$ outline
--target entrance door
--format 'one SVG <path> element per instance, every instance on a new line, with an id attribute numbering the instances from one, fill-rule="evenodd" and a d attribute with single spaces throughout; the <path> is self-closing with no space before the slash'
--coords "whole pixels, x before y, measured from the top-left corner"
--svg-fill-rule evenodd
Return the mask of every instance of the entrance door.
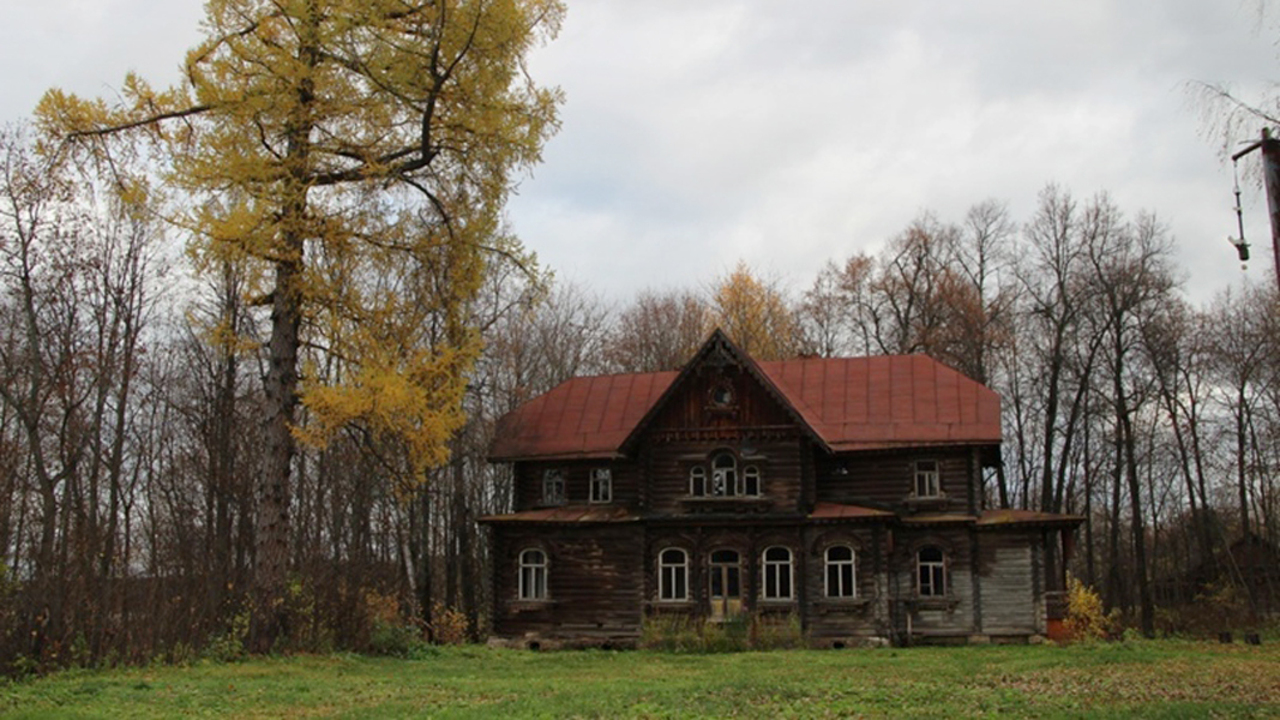
<path id="1" fill-rule="evenodd" d="M 716 622 L 727 617 L 738 614 L 742 611 L 740 557 L 738 552 L 731 550 L 718 550 L 711 553 L 709 565 L 709 593 L 711 605 L 711 619 Z"/>

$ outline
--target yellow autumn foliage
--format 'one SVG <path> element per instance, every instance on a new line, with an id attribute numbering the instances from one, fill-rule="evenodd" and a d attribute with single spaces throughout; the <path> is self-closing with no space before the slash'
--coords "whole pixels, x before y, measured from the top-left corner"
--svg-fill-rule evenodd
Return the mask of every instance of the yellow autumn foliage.
<path id="1" fill-rule="evenodd" d="M 447 438 L 463 421 L 460 398 L 480 345 L 466 315 L 493 252 L 524 257 L 520 244 L 504 232 L 501 215 L 516 174 L 540 160 L 542 145 L 558 126 L 559 89 L 539 87 L 524 72 L 524 57 L 535 45 L 555 35 L 565 9 L 559 0 L 443 0 L 426 4 L 399 0 L 208 0 L 202 41 L 186 55 L 182 84 L 158 90 L 131 73 L 113 103 L 50 90 L 37 108 L 37 124 L 49 136 L 49 152 L 74 151 L 102 159 L 147 145 L 163 157 L 165 184 L 187 195 L 169 219 L 192 234 L 190 253 L 199 269 L 207 271 L 231 262 L 244 270 L 246 302 L 271 306 L 272 338 L 264 344 L 279 372 L 267 376 L 268 413 L 295 423 L 293 398 L 302 400 L 308 425 L 291 429 L 294 437 L 321 444 L 351 424 L 404 447 L 417 473 L 447 460 Z M 209 328 L 209 336 L 223 347 L 245 347 L 227 337 L 228 328 Z M 288 474 L 288 455 L 281 454 L 276 472 Z"/>

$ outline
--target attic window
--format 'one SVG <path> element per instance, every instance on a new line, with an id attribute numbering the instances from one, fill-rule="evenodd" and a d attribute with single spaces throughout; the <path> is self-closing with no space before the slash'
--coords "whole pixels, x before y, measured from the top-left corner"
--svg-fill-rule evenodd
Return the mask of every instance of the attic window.
<path id="1" fill-rule="evenodd" d="M 715 407 L 721 408 L 731 406 L 734 401 L 734 395 L 731 387 L 726 383 L 721 382 L 716 384 L 711 391 L 711 404 Z"/>

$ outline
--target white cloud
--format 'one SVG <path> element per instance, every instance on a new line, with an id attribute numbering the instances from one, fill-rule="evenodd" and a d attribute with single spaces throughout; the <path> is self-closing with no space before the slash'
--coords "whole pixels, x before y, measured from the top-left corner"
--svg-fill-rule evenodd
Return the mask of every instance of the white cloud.
<path id="1" fill-rule="evenodd" d="M 1251 96 L 1265 89 L 1277 61 L 1273 27 L 1258 35 L 1249 6 L 1215 0 L 925 1 L 821 0 L 734 0 L 571 1 L 562 37 L 533 55 L 534 76 L 567 90 L 563 129 L 512 205 L 509 217 L 526 243 L 557 271 L 621 300 L 639 288 L 702 284 L 740 258 L 804 285 L 826 260 L 874 249 L 926 209 L 951 220 L 987 197 L 1005 200 L 1019 219 L 1027 219 L 1041 186 L 1053 180 L 1082 197 L 1106 189 L 1126 211 L 1154 210 L 1171 225 L 1198 298 L 1239 279 L 1238 263 L 1223 238 L 1234 230 L 1228 173 L 1181 86 L 1189 80 L 1231 81 Z M 50 0 L 10 3 L 0 8 L 0 55 L 10 84 L 0 110 L 7 119 L 26 115 L 45 88 L 56 85 L 84 94 L 109 94 L 130 68 L 162 85 L 174 80 L 184 51 L 198 39 L 199 1 Z M 1256 188 L 1246 196 L 1250 232 L 1262 256 L 1268 231 Z M 1257 279 L 1270 269 L 1256 261 L 1248 272 Z"/>

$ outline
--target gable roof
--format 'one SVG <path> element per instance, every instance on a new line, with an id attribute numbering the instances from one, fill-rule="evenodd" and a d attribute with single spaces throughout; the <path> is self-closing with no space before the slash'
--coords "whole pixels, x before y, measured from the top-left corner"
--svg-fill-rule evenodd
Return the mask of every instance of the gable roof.
<path id="1" fill-rule="evenodd" d="M 803 358 L 780 361 L 752 361 L 717 331 L 681 372 L 642 373 L 572 378 L 499 419 L 489 459 L 493 461 L 609 458 L 624 455 L 628 438 L 639 433 L 698 361 L 705 357 L 711 344 L 723 341 L 745 361 L 745 368 L 788 408 L 801 426 L 830 450 L 837 452 L 928 446 L 999 445 L 1001 437 L 999 396 L 991 390 L 928 356 L 908 355 L 853 358 Z"/>

